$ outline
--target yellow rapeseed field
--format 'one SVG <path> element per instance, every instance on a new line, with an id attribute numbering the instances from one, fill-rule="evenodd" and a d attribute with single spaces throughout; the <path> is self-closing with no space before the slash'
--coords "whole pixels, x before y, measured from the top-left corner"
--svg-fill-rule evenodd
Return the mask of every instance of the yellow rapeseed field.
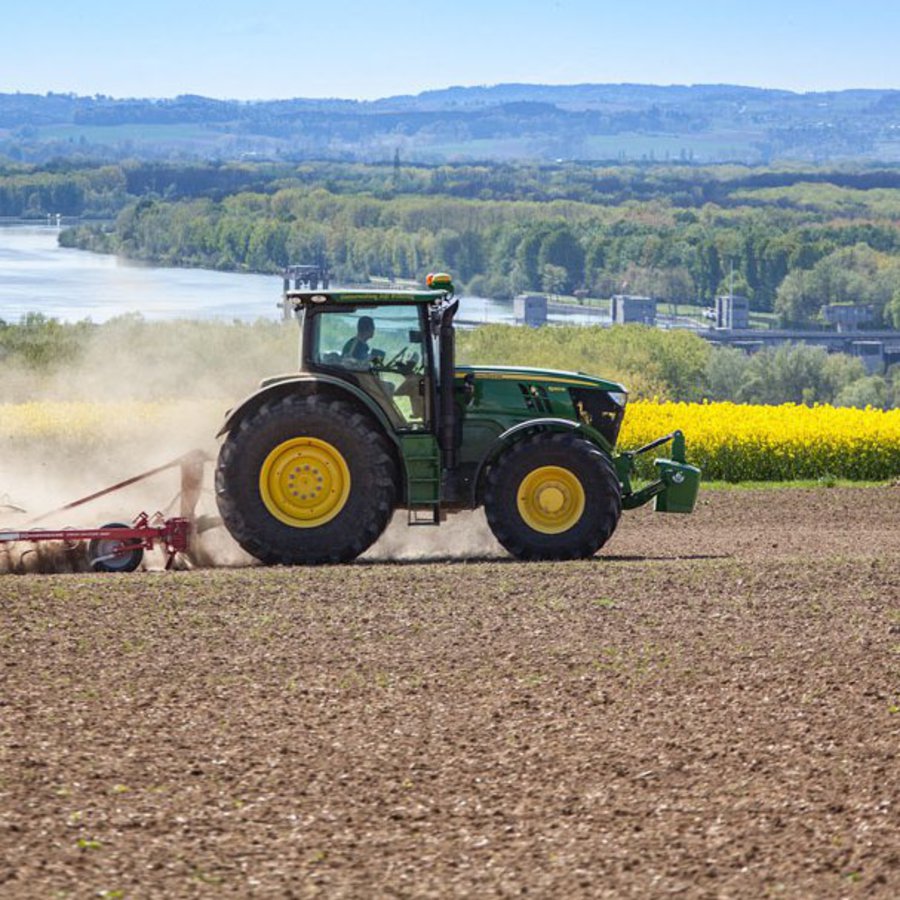
<path id="1" fill-rule="evenodd" d="M 629 405 L 619 445 L 623 449 L 632 449 L 679 427 L 686 435 L 689 461 L 701 467 L 705 479 L 721 479 L 730 481 L 811 479 L 829 476 L 859 480 L 889 479 L 900 475 L 900 410 L 884 411 L 787 404 L 773 407 L 720 403 L 691 404 L 670 402 L 636 401 Z M 71 449 L 85 449 L 133 439 L 150 440 L 162 433 L 175 438 L 183 422 L 203 419 L 202 435 L 211 437 L 221 418 L 220 403 L 197 402 L 170 404 L 151 402 L 100 403 L 35 402 L 23 404 L 0 404 L 0 446 L 30 447 L 37 454 L 42 448 L 63 445 Z"/>
<path id="2" fill-rule="evenodd" d="M 777 406 L 744 405 L 726 402 L 695 404 L 668 402 L 637 401 L 629 405 L 619 444 L 622 449 L 632 449 L 679 427 L 685 433 L 689 461 L 701 467 L 704 479 L 720 479 L 729 481 L 814 479 L 829 476 L 858 480 L 888 479 L 900 475 L 900 410 L 888 411 L 788 404 Z"/>
<path id="3" fill-rule="evenodd" d="M 37 441 L 46 440 L 87 443 L 111 438 L 134 429 L 137 422 L 150 424 L 160 419 L 167 409 L 166 404 L 137 402 L 105 403 L 40 401 L 20 404 L 0 404 L 0 437 L 16 441 L 31 440 Z"/>
<path id="4" fill-rule="evenodd" d="M 177 445 L 179 433 L 185 432 L 195 439 L 198 431 L 204 436 L 212 436 L 221 421 L 224 411 L 222 402 L 189 400 L 170 403 L 133 401 L 115 402 L 72 402 L 40 401 L 17 404 L 0 404 L 0 449 L 30 450 L 36 455 L 42 451 L 57 448 L 88 454 L 94 449 L 128 443 L 153 441 Z"/>

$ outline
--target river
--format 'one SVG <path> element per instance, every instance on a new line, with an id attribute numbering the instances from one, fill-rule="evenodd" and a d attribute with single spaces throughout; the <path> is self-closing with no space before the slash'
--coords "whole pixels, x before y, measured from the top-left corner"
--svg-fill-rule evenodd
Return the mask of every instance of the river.
<path id="1" fill-rule="evenodd" d="M 280 317 L 281 278 L 276 276 L 182 268 L 169 268 L 137 263 L 112 256 L 58 247 L 58 230 L 51 225 L 0 225 L 0 319 L 14 324 L 26 313 L 39 312 L 62 321 L 91 320 L 98 323 L 125 313 L 139 313 L 147 319 L 202 319 L 251 320 Z M 460 324 L 514 323 L 513 303 L 477 297 L 462 297 L 458 317 Z M 562 309 L 556 308 L 549 313 L 550 322 L 580 324 L 608 321 L 605 317 L 576 308 Z"/>

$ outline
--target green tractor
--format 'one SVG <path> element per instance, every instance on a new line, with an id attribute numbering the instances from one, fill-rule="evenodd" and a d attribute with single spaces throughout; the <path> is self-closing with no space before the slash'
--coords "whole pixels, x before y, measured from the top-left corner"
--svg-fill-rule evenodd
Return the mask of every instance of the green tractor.
<path id="1" fill-rule="evenodd" d="M 217 502 L 226 527 L 245 550 L 266 564 L 307 564 L 347 562 L 365 551 L 382 533 L 397 508 L 407 508 L 410 525 L 438 525 L 446 513 L 483 506 L 494 536 L 513 556 L 525 560 L 560 560 L 591 557 L 612 535 L 623 511 L 654 500 L 657 511 L 688 513 L 695 507 L 700 471 L 686 463 L 684 437 L 677 431 L 633 452 L 615 452 L 627 401 L 622 385 L 585 374 L 522 368 L 455 365 L 454 316 L 458 307 L 449 275 L 430 275 L 425 290 L 295 290 L 284 293 L 300 324 L 300 371 L 268 379 L 226 417 L 216 473 Z M 635 455 L 672 441 L 671 459 L 656 459 L 656 479 L 636 491 L 632 486 Z"/>

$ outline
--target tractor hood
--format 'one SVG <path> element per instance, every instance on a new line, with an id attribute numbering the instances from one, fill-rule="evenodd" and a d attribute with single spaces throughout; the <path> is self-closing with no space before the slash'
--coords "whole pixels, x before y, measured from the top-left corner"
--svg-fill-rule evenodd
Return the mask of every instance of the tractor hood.
<path id="1" fill-rule="evenodd" d="M 609 453 L 616 445 L 627 402 L 627 393 L 621 384 L 581 373 L 526 367 L 462 366 L 455 369 L 456 392 L 464 399 L 464 414 L 471 430 L 477 419 L 490 424 L 483 427 L 501 430 L 535 420 L 567 420 L 589 430 L 594 440 L 603 443 Z"/>
<path id="2" fill-rule="evenodd" d="M 457 379 L 472 374 L 477 379 L 492 379 L 550 383 L 561 386 L 599 389 L 611 392 L 627 394 L 625 387 L 618 383 L 583 373 L 528 367 L 490 366 L 457 366 L 455 370 Z"/>

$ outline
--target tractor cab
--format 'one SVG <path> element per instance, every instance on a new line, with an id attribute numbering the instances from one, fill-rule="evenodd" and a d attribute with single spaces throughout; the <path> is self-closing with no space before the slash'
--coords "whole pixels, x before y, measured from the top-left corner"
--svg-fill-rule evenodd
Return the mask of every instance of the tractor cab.
<path id="1" fill-rule="evenodd" d="M 444 468 L 453 468 L 453 452 L 458 424 L 454 399 L 455 351 L 453 320 L 458 304 L 449 274 L 430 274 L 424 291 L 373 291 L 365 290 L 319 291 L 289 291 L 284 297 L 292 304 L 300 324 L 300 371 L 313 375 L 336 378 L 359 389 L 380 409 L 396 435 L 435 434 L 444 450 Z"/>
<path id="2" fill-rule="evenodd" d="M 324 302 L 314 303 L 304 298 L 299 300 L 298 314 L 302 321 L 300 371 L 330 375 L 357 386 L 376 402 L 397 430 L 428 431 L 432 424 L 434 409 L 434 388 L 433 360 L 435 351 L 430 338 L 423 302 L 379 302 L 345 292 L 329 296 Z"/>

